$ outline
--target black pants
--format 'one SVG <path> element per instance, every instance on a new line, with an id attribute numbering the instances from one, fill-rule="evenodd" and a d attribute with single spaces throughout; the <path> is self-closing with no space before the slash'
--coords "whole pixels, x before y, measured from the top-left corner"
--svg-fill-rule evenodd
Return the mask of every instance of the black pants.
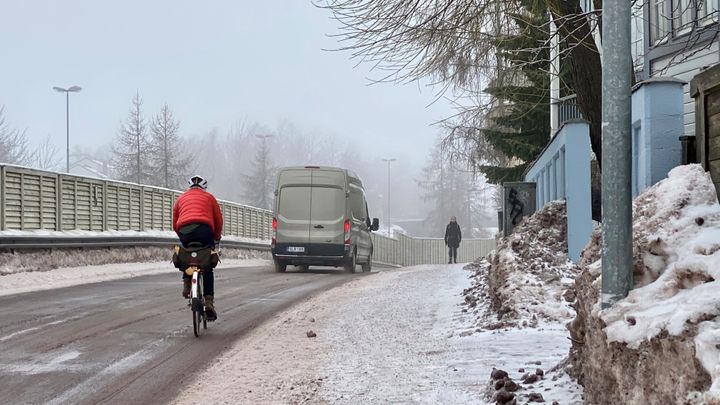
<path id="1" fill-rule="evenodd" d="M 184 247 L 188 247 L 189 243 L 196 242 L 201 244 L 204 246 L 214 247 L 214 234 L 211 227 L 203 223 L 198 224 L 192 224 L 184 226 L 177 233 L 181 243 Z M 203 286 L 204 294 L 214 296 L 214 274 L 212 269 L 205 269 L 203 272 Z M 183 271 L 182 276 L 183 280 L 191 278 Z"/>
<path id="2" fill-rule="evenodd" d="M 449 255 L 450 261 L 453 261 L 457 262 L 457 247 L 449 247 Z"/>

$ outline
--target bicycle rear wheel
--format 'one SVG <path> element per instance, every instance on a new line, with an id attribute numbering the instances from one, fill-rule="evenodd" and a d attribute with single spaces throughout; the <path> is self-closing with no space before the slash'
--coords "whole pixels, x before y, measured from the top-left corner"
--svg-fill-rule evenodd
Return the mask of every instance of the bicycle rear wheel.
<path id="1" fill-rule="evenodd" d="M 197 290 L 196 297 L 192 298 L 192 305 L 191 305 L 193 317 L 193 331 L 195 336 L 199 338 L 202 323 L 203 323 L 205 317 L 204 314 L 204 307 L 203 282 L 202 273 L 198 272 L 196 275 L 196 285 L 193 287 Z"/>

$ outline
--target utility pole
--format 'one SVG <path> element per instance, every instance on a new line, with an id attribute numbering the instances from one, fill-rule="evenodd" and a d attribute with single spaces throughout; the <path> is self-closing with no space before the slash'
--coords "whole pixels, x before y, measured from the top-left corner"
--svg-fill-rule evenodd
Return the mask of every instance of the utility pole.
<path id="1" fill-rule="evenodd" d="M 632 66 L 630 41 L 631 23 L 631 2 L 624 0 L 604 0 L 603 21 L 612 23 L 602 24 L 603 37 L 602 92 L 602 275 L 602 287 L 601 306 L 606 309 L 626 296 L 632 287 L 632 256 L 631 143 L 631 78 Z"/>
<path id="2" fill-rule="evenodd" d="M 386 216 L 387 228 L 388 236 L 391 236 L 390 231 L 390 163 L 396 161 L 396 158 L 383 158 L 382 161 L 387 162 L 387 185 L 386 206 L 387 204 L 386 212 Z"/>

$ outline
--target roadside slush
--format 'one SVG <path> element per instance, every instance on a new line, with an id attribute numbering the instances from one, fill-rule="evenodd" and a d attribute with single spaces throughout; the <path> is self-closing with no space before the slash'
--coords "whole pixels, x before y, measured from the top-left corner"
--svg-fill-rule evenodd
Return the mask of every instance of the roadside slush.
<path id="1" fill-rule="evenodd" d="M 490 372 L 486 367 L 464 359 L 472 347 L 469 340 L 461 338 L 458 330 L 462 289 L 468 285 L 468 273 L 459 265 L 444 266 L 420 266 L 380 272 L 370 277 L 359 278 L 312 298 L 276 315 L 233 346 L 207 370 L 196 378 L 173 403 L 188 404 L 201 402 L 220 403 L 364 403 L 389 402 L 438 403 L 478 403 Z"/>

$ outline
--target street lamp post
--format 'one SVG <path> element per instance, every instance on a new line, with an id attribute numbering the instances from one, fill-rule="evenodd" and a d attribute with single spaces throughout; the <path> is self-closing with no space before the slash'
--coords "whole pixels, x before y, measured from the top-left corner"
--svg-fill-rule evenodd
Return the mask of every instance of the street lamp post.
<path id="1" fill-rule="evenodd" d="M 81 92 L 81 87 L 77 86 L 73 86 L 67 89 L 55 86 L 57 87 L 53 87 L 54 90 L 63 93 L 65 93 L 66 97 L 66 172 L 70 174 L 70 158 L 69 135 L 69 92 Z"/>
<path id="2" fill-rule="evenodd" d="M 390 172 L 390 163 L 396 161 L 396 158 L 383 158 L 382 161 L 387 162 L 387 185 L 386 206 L 387 204 L 386 213 L 386 217 L 388 236 L 391 236 L 390 229 Z"/>

